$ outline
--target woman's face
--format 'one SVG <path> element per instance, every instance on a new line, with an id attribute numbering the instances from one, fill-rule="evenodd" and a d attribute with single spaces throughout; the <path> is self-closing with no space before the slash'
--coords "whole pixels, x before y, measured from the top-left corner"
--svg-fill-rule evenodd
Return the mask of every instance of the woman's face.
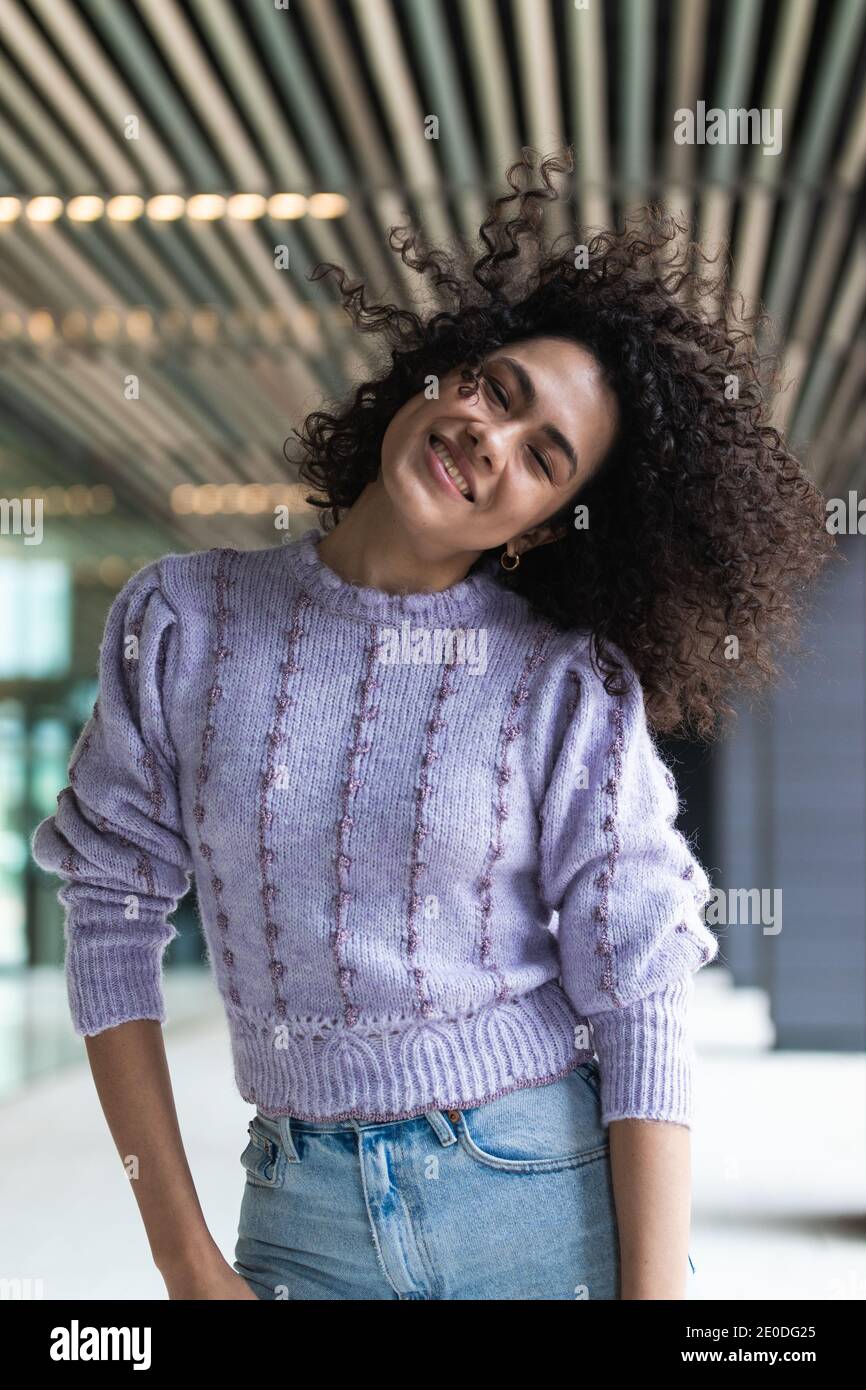
<path id="1" fill-rule="evenodd" d="M 423 391 L 410 399 L 393 417 L 383 438 L 380 480 L 407 530 L 423 532 L 427 544 L 440 537 L 445 551 L 482 551 L 526 536 L 532 545 L 554 534 L 542 524 L 568 504 L 598 469 L 614 439 L 617 423 L 616 397 L 603 382 L 598 364 L 586 349 L 570 341 L 549 337 L 511 343 L 488 354 L 483 360 L 478 389 L 473 395 L 456 368 L 440 381 L 439 398 L 427 400 Z"/>

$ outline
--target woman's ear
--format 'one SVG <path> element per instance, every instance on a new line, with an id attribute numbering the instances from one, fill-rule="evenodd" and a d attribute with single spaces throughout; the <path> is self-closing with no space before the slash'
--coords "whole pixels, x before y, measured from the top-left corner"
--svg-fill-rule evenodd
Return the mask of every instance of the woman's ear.
<path id="1" fill-rule="evenodd" d="M 524 533 L 522 551 L 527 551 L 538 546 L 551 543 L 564 537 L 569 533 L 569 524 L 562 522 L 558 523 L 548 522 L 529 532 Z"/>

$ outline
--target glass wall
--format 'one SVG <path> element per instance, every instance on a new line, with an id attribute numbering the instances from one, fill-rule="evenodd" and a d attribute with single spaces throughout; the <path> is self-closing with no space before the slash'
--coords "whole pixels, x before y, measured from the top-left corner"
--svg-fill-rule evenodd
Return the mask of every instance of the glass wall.
<path id="1" fill-rule="evenodd" d="M 61 560 L 0 558 L 0 1026 L 5 1036 L 0 1067 L 0 1098 L 24 1080 L 80 1056 L 80 1045 L 72 1029 L 65 996 L 63 910 L 56 895 L 62 880 L 39 869 L 29 854 L 29 838 L 38 822 L 56 811 L 58 793 L 68 784 L 67 767 L 78 734 L 91 713 L 98 690 L 96 674 L 103 619 L 113 595 L 106 589 L 104 605 L 95 614 L 90 597 L 76 590 L 70 567 Z M 166 971 L 181 965 L 205 964 L 194 886 L 172 919 L 180 934 L 165 953 Z"/>

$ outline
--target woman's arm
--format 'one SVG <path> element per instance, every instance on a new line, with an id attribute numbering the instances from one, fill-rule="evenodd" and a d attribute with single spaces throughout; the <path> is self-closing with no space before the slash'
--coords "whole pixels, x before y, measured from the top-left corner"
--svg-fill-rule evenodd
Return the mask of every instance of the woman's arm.
<path id="1" fill-rule="evenodd" d="M 225 1260 L 209 1232 L 192 1179 L 180 1134 L 160 1022 L 153 1020 L 134 1020 L 84 1039 L 95 1085 L 111 1134 L 128 1173 L 144 1224 L 155 1264 L 163 1276 L 170 1299 L 257 1299 L 247 1283 Z"/>
<path id="2" fill-rule="evenodd" d="M 688 1258 L 691 1172 L 690 1131 L 684 1125 L 631 1119 L 612 1120 L 609 1127 L 610 1158 L 621 1255 L 621 1300 L 680 1300 L 685 1298 Z"/>
<path id="3" fill-rule="evenodd" d="M 161 977 L 163 951 L 177 933 L 168 919 L 189 887 L 192 859 L 183 824 L 177 780 L 177 758 L 163 707 L 165 690 L 175 687 L 178 618 L 163 589 L 162 561 L 154 561 L 131 576 L 111 604 L 99 650 L 99 698 L 75 745 L 56 813 L 40 822 L 30 840 L 35 861 L 64 880 L 58 896 L 65 910 L 66 972 L 74 1031 L 84 1038 L 95 1084 L 112 1136 L 131 1178 L 154 1258 L 172 1298 L 248 1298 L 256 1295 L 225 1261 L 208 1232 L 194 1188 L 180 1136 L 160 1025 L 165 1016 Z"/>
<path id="4" fill-rule="evenodd" d="M 642 689 L 632 667 L 627 692 L 610 697 L 600 677 L 575 649 L 567 673 L 578 678 L 578 698 L 569 705 L 559 693 L 556 754 L 545 788 L 541 819 L 539 886 L 547 906 L 557 911 L 561 982 L 580 1020 L 576 1045 L 588 1047 L 587 1023 L 599 1064 L 601 1121 L 608 1134 L 621 1258 L 623 1299 L 682 1299 L 687 1291 L 690 1183 L 690 1144 L 694 1048 L 690 1024 L 695 972 L 718 955 L 718 942 L 704 920 L 703 909 L 711 894 L 709 877 L 676 825 L 679 801 L 675 779 L 661 757 L 648 725 Z"/>

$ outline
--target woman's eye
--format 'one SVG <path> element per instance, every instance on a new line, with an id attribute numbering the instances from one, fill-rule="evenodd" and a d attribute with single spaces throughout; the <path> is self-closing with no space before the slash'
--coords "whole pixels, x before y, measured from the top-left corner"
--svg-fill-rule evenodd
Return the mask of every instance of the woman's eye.
<path id="1" fill-rule="evenodd" d="M 507 408 L 509 402 L 507 394 L 496 379 L 488 375 L 484 375 L 484 381 L 491 390 L 499 404 Z"/>
<path id="2" fill-rule="evenodd" d="M 553 471 L 544 455 L 537 450 L 531 449 L 530 451 L 535 459 L 539 462 L 548 480 L 553 480 Z"/>
<path id="3" fill-rule="evenodd" d="M 488 374 L 484 374 L 483 379 L 486 385 L 495 397 L 499 404 L 507 408 L 509 404 L 509 398 L 506 391 L 497 380 Z M 542 469 L 547 479 L 552 482 L 554 477 L 552 468 L 545 455 L 530 447 L 530 453 Z"/>

